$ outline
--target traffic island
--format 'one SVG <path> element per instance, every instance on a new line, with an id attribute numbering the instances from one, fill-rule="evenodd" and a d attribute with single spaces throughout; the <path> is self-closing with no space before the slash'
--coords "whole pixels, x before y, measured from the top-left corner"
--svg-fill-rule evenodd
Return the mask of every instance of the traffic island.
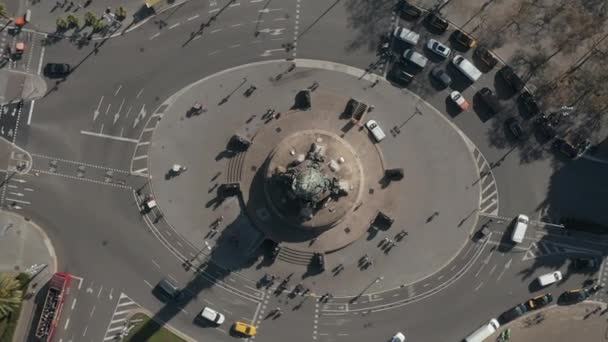
<path id="1" fill-rule="evenodd" d="M 187 341 L 179 337 L 168 329 L 151 319 L 150 317 L 143 313 L 136 313 L 129 320 L 128 329 L 129 333 L 124 339 L 125 342 L 140 342 L 139 336 L 147 336 L 147 342 L 187 342 Z"/>

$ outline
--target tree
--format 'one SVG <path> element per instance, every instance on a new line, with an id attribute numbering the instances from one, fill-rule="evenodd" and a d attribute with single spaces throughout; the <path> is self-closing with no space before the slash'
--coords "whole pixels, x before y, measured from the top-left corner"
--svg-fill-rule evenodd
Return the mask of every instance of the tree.
<path id="1" fill-rule="evenodd" d="M 62 31 L 67 29 L 68 27 L 68 23 L 65 18 L 60 17 L 58 19 L 57 17 L 56 23 L 58 31 Z"/>
<path id="2" fill-rule="evenodd" d="M 79 27 L 79 19 L 75 16 L 72 14 L 70 14 L 67 16 L 67 20 L 66 20 L 69 27 Z"/>
<path id="3" fill-rule="evenodd" d="M 118 20 L 123 20 L 126 18 L 127 14 L 127 12 L 125 8 L 121 6 L 116 9 L 115 14 Z"/>
<path id="4" fill-rule="evenodd" d="M 11 18 L 7 16 L 7 12 L 6 7 L 4 4 L 0 3 L 0 17 L 3 17 L 7 19 L 11 20 Z"/>
<path id="5" fill-rule="evenodd" d="M 16 309 L 18 308 L 22 299 L 23 294 L 21 288 L 21 284 L 18 279 L 14 277 L 7 274 L 2 274 L 0 277 L 0 319 L 3 319 Z"/>
<path id="6" fill-rule="evenodd" d="M 84 20 L 85 26 L 93 26 L 93 24 L 97 21 L 97 17 L 91 12 L 89 11 L 84 14 Z"/>
<path id="7" fill-rule="evenodd" d="M 98 32 L 106 28 L 107 26 L 103 19 L 97 19 L 92 25 L 93 30 L 94 32 Z"/>

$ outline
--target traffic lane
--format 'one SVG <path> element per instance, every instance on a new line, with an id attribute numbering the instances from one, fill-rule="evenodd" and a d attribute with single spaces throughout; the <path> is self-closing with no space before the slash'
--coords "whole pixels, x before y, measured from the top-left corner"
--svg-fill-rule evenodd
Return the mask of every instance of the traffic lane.
<path id="1" fill-rule="evenodd" d="M 102 339 L 106 327 L 98 322 L 105 322 L 110 317 L 118 296 L 108 296 L 109 293 L 103 291 L 103 285 L 99 284 L 91 288 L 86 283 L 86 279 L 74 276 L 64 306 L 58 326 L 56 339 L 71 340 L 91 339 L 96 340 Z"/>
<path id="2" fill-rule="evenodd" d="M 300 17 L 298 23 L 299 29 L 297 37 L 297 58 L 306 58 L 332 61 L 349 65 L 364 69 L 368 68 L 372 63 L 376 63 L 379 59 L 376 55 L 376 50 L 380 37 L 390 30 L 394 21 L 391 9 L 394 4 L 386 2 L 379 7 L 375 4 L 366 8 L 360 1 L 361 8 L 357 8 L 358 2 L 330 1 L 314 0 L 316 1 L 300 1 Z"/>

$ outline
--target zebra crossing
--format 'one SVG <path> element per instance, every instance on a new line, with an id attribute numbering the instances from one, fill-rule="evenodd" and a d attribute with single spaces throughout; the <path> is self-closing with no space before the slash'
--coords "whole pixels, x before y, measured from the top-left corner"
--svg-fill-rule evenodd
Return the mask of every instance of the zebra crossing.
<path id="1" fill-rule="evenodd" d="M 544 257 L 558 255 L 578 253 L 583 254 L 599 255 L 601 252 L 597 250 L 575 247 L 565 244 L 555 242 L 543 241 L 539 241 L 535 242 L 532 242 L 529 247 L 524 254 L 523 261 Z"/>
<path id="2" fill-rule="evenodd" d="M 134 310 L 141 308 L 136 302 L 123 293 L 121 294 L 115 308 L 111 319 L 107 329 L 104 337 L 104 341 L 115 340 L 120 339 L 123 332 L 127 330 L 128 320 Z"/>
<path id="3" fill-rule="evenodd" d="M 487 161 L 480 151 L 476 148 L 474 148 L 473 153 L 479 172 L 479 178 L 475 183 L 480 185 L 481 191 L 481 196 L 479 210 L 480 213 L 490 215 L 497 215 L 499 210 L 499 201 L 498 190 L 494 176 L 492 172 L 492 166 Z"/>

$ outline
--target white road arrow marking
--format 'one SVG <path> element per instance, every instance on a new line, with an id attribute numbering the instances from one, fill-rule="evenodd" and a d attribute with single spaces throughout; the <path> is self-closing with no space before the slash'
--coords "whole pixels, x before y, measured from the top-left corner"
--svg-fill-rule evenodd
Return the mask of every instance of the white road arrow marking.
<path id="1" fill-rule="evenodd" d="M 22 179 L 12 179 L 12 181 L 16 181 L 20 183 L 26 183 L 26 181 Z"/>
<path id="2" fill-rule="evenodd" d="M 104 98 L 104 96 L 102 96 L 96 109 L 94 112 L 94 122 L 100 113 L 100 111 L 99 110 L 101 105 Z"/>
<path id="3" fill-rule="evenodd" d="M 282 10 L 282 8 L 274 9 L 270 9 L 266 8 L 258 11 L 261 13 L 268 13 L 274 11 L 278 11 Z"/>
<path id="4" fill-rule="evenodd" d="M 9 192 L 11 194 L 15 195 L 19 197 L 23 197 L 24 195 L 23 193 Z"/>
<path id="5" fill-rule="evenodd" d="M 271 56 L 272 54 L 272 52 L 279 51 L 284 51 L 284 49 L 273 49 L 271 50 L 266 50 L 259 56 L 268 57 L 266 56 Z"/>
<path id="6" fill-rule="evenodd" d="M 282 34 L 285 29 L 286 28 L 280 28 L 278 29 L 272 29 L 272 33 L 271 31 L 270 35 L 274 36 Z"/>
<path id="7" fill-rule="evenodd" d="M 120 115 L 120 113 L 125 102 L 125 101 L 124 97 L 119 108 L 117 112 L 114 116 L 113 125 L 115 125 Z"/>
<path id="8" fill-rule="evenodd" d="M 500 274 L 497 279 L 498 282 L 510 266 L 512 262 L 513 259 L 511 258 L 504 266 L 504 268 L 502 272 Z"/>

